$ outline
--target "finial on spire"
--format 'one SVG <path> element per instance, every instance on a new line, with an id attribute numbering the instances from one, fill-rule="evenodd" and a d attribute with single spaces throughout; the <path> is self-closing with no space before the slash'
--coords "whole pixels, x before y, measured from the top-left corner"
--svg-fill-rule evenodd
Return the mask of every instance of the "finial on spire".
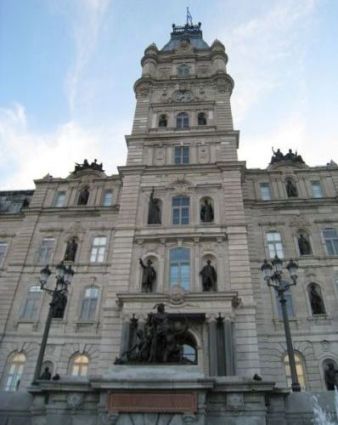
<path id="1" fill-rule="evenodd" d="M 187 9 L 186 16 L 186 25 L 189 26 L 193 26 L 192 17 L 191 13 L 190 15 L 189 7 L 185 8 Z"/>

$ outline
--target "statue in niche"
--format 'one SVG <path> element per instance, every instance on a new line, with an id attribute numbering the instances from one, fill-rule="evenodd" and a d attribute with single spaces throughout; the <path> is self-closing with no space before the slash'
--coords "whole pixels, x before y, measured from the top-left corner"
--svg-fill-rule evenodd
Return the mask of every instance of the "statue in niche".
<path id="1" fill-rule="evenodd" d="M 318 290 L 317 286 L 313 283 L 310 287 L 309 295 L 312 313 L 313 315 L 320 314 L 325 314 L 325 309 L 323 301 L 321 295 Z"/>
<path id="2" fill-rule="evenodd" d="M 215 291 L 216 289 L 217 275 L 215 268 L 211 265 L 211 260 L 207 260 L 207 264 L 204 266 L 200 272 L 200 274 L 202 278 L 202 283 L 203 291 Z"/>
<path id="3" fill-rule="evenodd" d="M 67 302 L 67 298 L 66 294 L 62 291 L 54 291 L 51 303 L 50 304 L 52 311 L 52 317 L 55 318 L 63 318 Z"/>
<path id="4" fill-rule="evenodd" d="M 148 220 L 148 224 L 161 224 L 161 215 L 160 200 L 156 198 L 154 198 L 154 189 L 153 187 L 150 197 L 149 201 Z"/>
<path id="5" fill-rule="evenodd" d="M 81 191 L 79 195 L 78 201 L 78 205 L 87 205 L 88 200 L 89 196 L 89 190 L 87 186 L 81 190 Z"/>
<path id="6" fill-rule="evenodd" d="M 64 257 L 64 261 L 70 261 L 74 262 L 78 246 L 75 236 L 67 242 L 67 244 Z"/>
<path id="7" fill-rule="evenodd" d="M 298 238 L 298 241 L 299 251 L 301 255 L 310 255 L 312 252 L 310 243 L 307 237 L 306 237 L 302 234 L 300 234 Z"/>
<path id="8" fill-rule="evenodd" d="M 288 198 L 289 197 L 297 197 L 298 195 L 297 187 L 296 186 L 291 179 L 288 179 L 286 183 L 286 189 Z"/>
<path id="9" fill-rule="evenodd" d="M 45 367 L 44 371 L 41 375 L 39 379 L 44 380 L 51 380 L 51 374 L 49 368 L 50 367 Z"/>
<path id="10" fill-rule="evenodd" d="M 211 204 L 208 200 L 209 199 L 205 199 L 203 204 L 201 206 L 200 213 L 200 217 L 202 222 L 213 222 L 214 218 L 214 213 L 213 208 Z"/>
<path id="11" fill-rule="evenodd" d="M 142 291 L 145 292 L 152 292 L 153 290 L 153 285 L 156 279 L 156 272 L 153 266 L 152 267 L 152 262 L 149 258 L 147 261 L 147 264 L 145 265 L 142 260 L 141 257 L 139 260 L 140 264 L 143 269 L 142 284 Z"/>
<path id="12" fill-rule="evenodd" d="M 328 363 L 324 374 L 326 386 L 328 391 L 334 391 L 336 386 L 338 386 L 338 371 L 333 363 Z"/>

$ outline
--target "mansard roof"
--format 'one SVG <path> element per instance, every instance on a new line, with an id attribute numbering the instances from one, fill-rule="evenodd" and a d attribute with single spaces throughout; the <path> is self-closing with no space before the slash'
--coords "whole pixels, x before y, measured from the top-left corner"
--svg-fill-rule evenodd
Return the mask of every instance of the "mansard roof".
<path id="1" fill-rule="evenodd" d="M 162 49 L 162 51 L 169 51 L 177 49 L 180 45 L 182 41 L 188 41 L 193 48 L 200 49 L 208 49 L 209 45 L 203 40 L 201 28 L 201 23 L 198 23 L 198 25 L 191 25 L 187 24 L 183 26 L 177 26 L 173 23 L 173 29 L 170 40 Z"/>

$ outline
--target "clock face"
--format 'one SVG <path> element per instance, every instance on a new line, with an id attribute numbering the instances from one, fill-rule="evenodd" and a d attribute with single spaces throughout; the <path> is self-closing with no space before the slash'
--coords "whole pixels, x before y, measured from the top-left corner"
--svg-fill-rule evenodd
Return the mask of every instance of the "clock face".
<path id="1" fill-rule="evenodd" d="M 188 102 L 192 100 L 193 98 L 192 92 L 188 90 L 178 90 L 180 91 L 176 91 L 174 97 L 176 101 L 181 102 Z"/>

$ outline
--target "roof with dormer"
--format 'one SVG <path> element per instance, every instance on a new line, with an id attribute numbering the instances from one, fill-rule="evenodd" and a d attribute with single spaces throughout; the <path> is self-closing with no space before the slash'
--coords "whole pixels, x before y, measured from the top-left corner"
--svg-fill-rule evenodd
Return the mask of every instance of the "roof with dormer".
<path id="1" fill-rule="evenodd" d="M 208 49 L 209 45 L 203 40 L 201 28 L 201 23 L 196 24 L 198 25 L 187 24 L 183 26 L 177 26 L 173 23 L 173 29 L 170 40 L 162 49 L 162 51 L 169 51 L 177 49 L 180 45 L 182 41 L 187 41 L 193 48 L 200 49 Z"/>

